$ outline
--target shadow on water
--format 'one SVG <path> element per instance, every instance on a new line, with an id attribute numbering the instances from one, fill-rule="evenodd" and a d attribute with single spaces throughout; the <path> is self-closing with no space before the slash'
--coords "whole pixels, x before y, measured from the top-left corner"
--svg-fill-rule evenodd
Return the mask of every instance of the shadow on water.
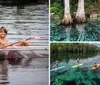
<path id="1" fill-rule="evenodd" d="M 6 60 L 0 60 L 0 84 L 5 85 L 9 84 L 10 83 L 8 79 L 8 67 L 7 69 L 8 61 Z"/>
<path id="2" fill-rule="evenodd" d="M 96 69 L 97 70 L 92 70 L 91 65 L 94 65 L 95 61 L 96 63 L 100 63 L 100 54 L 96 53 L 98 54 L 89 55 L 88 53 L 87 58 L 84 58 L 80 59 L 80 63 L 84 64 L 83 65 L 78 67 L 73 68 L 73 66 L 77 64 L 76 60 L 75 58 L 71 58 L 67 57 L 69 58 L 64 57 L 63 58 L 63 54 L 61 54 L 62 56 L 60 56 L 62 59 L 59 64 L 62 66 L 66 66 L 66 67 L 60 70 L 53 72 L 51 72 L 50 77 L 51 80 L 50 81 L 51 85 L 99 85 L 100 83 L 100 68 Z M 54 63 L 55 61 L 54 59 L 51 63 L 51 67 L 52 66 L 56 63 Z M 75 55 L 71 54 L 73 55 L 69 54 L 71 55 L 70 57 Z M 79 55 L 77 54 L 76 56 L 78 57 Z M 56 54 L 56 58 L 58 57 Z M 68 60 L 67 62 L 65 61 Z M 52 57 L 54 57 L 53 55 Z"/>
<path id="3" fill-rule="evenodd" d="M 64 27 L 66 26 L 59 25 L 51 24 L 51 31 L 50 29 L 51 33 L 51 41 L 99 41 L 100 39 L 100 33 L 99 28 L 100 30 L 100 23 L 99 25 L 100 19 L 97 19 L 94 21 L 91 20 L 86 23 L 80 24 L 76 24 L 68 26 Z"/>

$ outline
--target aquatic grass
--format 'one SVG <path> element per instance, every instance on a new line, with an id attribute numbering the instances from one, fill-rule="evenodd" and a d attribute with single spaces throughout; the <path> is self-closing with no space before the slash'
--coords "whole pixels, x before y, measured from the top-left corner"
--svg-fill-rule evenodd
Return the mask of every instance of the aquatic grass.
<path id="1" fill-rule="evenodd" d="M 63 73 L 59 74 L 61 73 L 57 74 L 59 73 L 53 73 L 57 75 L 51 77 L 52 80 L 49 82 L 52 82 L 51 85 L 99 85 L 100 83 L 100 69 L 92 70 L 91 66 L 87 65 L 89 66 L 85 65 L 83 65 L 79 67 L 73 68 L 71 67 L 76 64 L 75 62 L 76 60 L 73 61 L 72 59 L 71 61 L 69 60 L 74 58 L 72 57 L 72 58 L 64 58 L 63 55 L 67 55 L 67 57 L 68 57 L 69 54 L 60 54 L 62 55 L 58 57 L 62 58 L 62 65 L 66 65 L 66 69 L 67 71 Z M 92 54 L 92 55 L 97 56 L 98 59 L 98 55 L 100 55 L 100 54 L 96 54 L 97 55 Z M 72 52 L 71 56 L 73 56 L 74 56 Z M 90 57 L 90 55 L 85 56 L 88 57 L 86 56 Z M 86 65 L 88 63 L 87 61 Z M 57 54 L 56 57 L 57 59 Z M 63 71 L 58 71 L 61 72 Z M 63 70 L 65 70 L 64 68 Z M 69 44 L 68 45 L 69 47 Z M 52 76 L 52 73 L 51 74 Z"/>
<path id="2" fill-rule="evenodd" d="M 51 41 L 100 41 L 100 36 L 99 38 L 100 34 L 100 30 L 99 32 L 100 28 L 100 25 L 99 24 L 100 20 L 98 19 L 94 20 L 96 21 L 89 21 L 88 19 L 87 23 L 83 24 L 77 24 L 66 26 L 58 25 L 52 26 L 52 22 L 50 28 L 51 28 L 51 32 L 50 30 L 51 34 Z"/>
<path id="3" fill-rule="evenodd" d="M 94 74 L 90 71 L 92 70 L 87 70 L 89 71 L 85 72 L 82 70 L 80 69 L 82 68 L 78 68 L 78 69 L 71 70 L 67 72 L 66 73 L 61 75 L 57 75 L 55 80 L 52 82 L 56 82 L 55 83 L 51 85 L 71 85 L 67 83 L 71 82 L 69 83 L 74 82 L 75 84 L 76 85 L 83 85 L 81 84 L 86 85 L 98 85 L 98 84 L 95 79 L 98 78 L 99 80 L 100 76 L 100 73 L 98 76 L 98 73 Z M 67 84 L 64 84 L 65 83 Z M 73 83 L 73 85 L 74 85 L 74 84 Z"/>

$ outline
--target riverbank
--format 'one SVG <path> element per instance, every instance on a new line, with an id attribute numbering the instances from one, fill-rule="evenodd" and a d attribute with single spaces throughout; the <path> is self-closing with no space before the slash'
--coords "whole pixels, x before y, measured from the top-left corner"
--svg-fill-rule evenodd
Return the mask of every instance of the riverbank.
<path id="1" fill-rule="evenodd" d="M 55 25 L 59 24 L 57 25 L 61 24 L 62 18 L 63 20 L 64 10 L 64 2 L 63 2 L 59 0 L 60 1 L 51 1 L 50 14 L 51 20 L 51 24 L 57 24 Z M 86 20 L 91 19 L 97 18 L 100 17 L 100 11 L 99 7 L 100 9 L 99 2 L 89 1 L 84 1 L 85 5 L 84 4 L 85 10 Z M 78 2 L 76 0 L 74 1 L 71 0 L 70 3 L 70 10 L 73 22 L 74 23 L 76 23 L 74 19 L 75 19 L 75 17 L 77 9 Z"/>

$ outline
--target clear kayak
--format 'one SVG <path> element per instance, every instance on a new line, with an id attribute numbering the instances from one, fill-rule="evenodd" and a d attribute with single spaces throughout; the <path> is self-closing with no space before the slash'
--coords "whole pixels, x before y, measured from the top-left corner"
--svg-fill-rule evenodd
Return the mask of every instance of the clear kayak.
<path id="1" fill-rule="evenodd" d="M 49 71 L 52 72 L 57 71 L 62 69 L 66 67 L 67 66 L 60 66 L 60 67 L 52 69 Z"/>
<path id="2" fill-rule="evenodd" d="M 81 64 L 77 64 L 71 67 L 74 68 L 79 67 L 84 64 L 82 64 L 81 62 Z"/>

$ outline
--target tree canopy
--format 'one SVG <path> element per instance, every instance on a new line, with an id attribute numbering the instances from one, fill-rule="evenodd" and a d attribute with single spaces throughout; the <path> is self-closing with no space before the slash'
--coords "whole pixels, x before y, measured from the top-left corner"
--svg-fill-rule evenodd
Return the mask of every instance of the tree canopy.
<path id="1" fill-rule="evenodd" d="M 72 52 L 76 53 L 80 53 L 79 52 L 86 54 L 84 53 L 89 53 L 93 52 L 91 53 L 100 52 L 100 48 L 95 45 L 90 44 L 86 43 L 51 43 L 50 49 L 51 47 L 50 52 L 53 53 L 74 53 Z"/>
<path id="2" fill-rule="evenodd" d="M 63 0 L 51 0 L 51 5 L 50 9 L 51 13 L 55 13 L 53 14 L 57 15 L 62 19 L 63 18 L 64 6 L 63 2 L 64 4 Z M 85 2 L 84 6 L 85 4 L 85 10 L 86 14 L 88 13 L 95 12 L 93 13 L 98 12 L 95 10 L 100 10 L 100 6 L 99 3 L 100 5 L 100 0 L 84 0 Z M 72 15 L 74 15 L 74 12 L 75 14 L 77 10 L 78 0 L 70 0 L 70 10 Z"/>

